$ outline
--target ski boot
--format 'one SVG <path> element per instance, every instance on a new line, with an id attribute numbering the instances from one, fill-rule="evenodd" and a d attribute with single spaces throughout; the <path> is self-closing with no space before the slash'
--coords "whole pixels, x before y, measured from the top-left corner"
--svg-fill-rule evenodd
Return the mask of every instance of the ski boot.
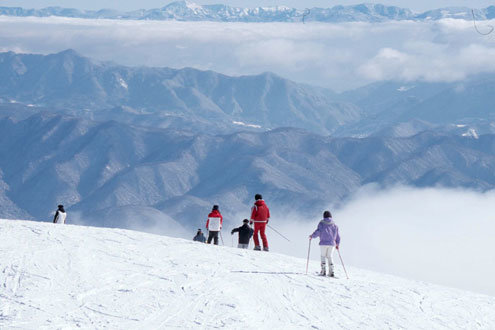
<path id="1" fill-rule="evenodd" d="M 256 251 L 261 251 L 261 247 L 259 246 L 255 246 L 254 249 Z"/>
<path id="2" fill-rule="evenodd" d="M 334 273 L 333 264 L 330 264 L 329 267 L 329 272 L 328 276 L 331 277 L 335 277 Z"/>
<path id="3" fill-rule="evenodd" d="M 326 265 L 327 264 L 323 263 L 321 265 L 321 271 L 319 275 L 321 276 L 325 276 L 326 274 Z"/>
<path id="4" fill-rule="evenodd" d="M 263 247 L 263 251 L 269 252 L 269 248 L 267 247 Z"/>

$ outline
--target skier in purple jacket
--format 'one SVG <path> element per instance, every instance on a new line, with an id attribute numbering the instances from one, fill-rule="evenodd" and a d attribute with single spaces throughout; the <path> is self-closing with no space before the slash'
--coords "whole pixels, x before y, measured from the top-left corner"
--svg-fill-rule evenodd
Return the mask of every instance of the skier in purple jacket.
<path id="1" fill-rule="evenodd" d="M 317 228 L 312 235 L 309 236 L 310 239 L 320 237 L 321 261 L 321 271 L 320 275 L 325 276 L 326 274 L 326 259 L 328 259 L 329 269 L 328 276 L 334 277 L 333 256 L 334 248 L 339 249 L 340 237 L 337 225 L 333 221 L 330 211 L 325 211 L 323 214 L 323 218 L 319 223 Z"/>

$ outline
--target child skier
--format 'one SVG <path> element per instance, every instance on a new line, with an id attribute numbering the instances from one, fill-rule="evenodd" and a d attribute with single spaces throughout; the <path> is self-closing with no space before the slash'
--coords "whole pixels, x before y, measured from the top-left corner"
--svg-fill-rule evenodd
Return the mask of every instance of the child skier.
<path id="1" fill-rule="evenodd" d="M 313 238 L 320 237 L 321 261 L 321 271 L 320 275 L 325 276 L 326 274 L 326 258 L 329 264 L 329 269 L 328 276 L 334 277 L 333 256 L 334 248 L 339 249 L 340 237 L 337 225 L 333 221 L 330 211 L 325 211 L 323 214 L 323 219 L 319 223 L 317 228 L 312 235 L 309 236 L 310 241 Z"/>
<path id="2" fill-rule="evenodd" d="M 243 220 L 243 225 L 237 228 L 234 228 L 231 232 L 232 236 L 235 232 L 239 232 L 238 237 L 239 235 L 238 242 L 238 248 L 246 249 L 249 247 L 249 243 L 250 239 L 253 235 L 254 230 L 249 226 L 249 222 L 248 218 Z"/>

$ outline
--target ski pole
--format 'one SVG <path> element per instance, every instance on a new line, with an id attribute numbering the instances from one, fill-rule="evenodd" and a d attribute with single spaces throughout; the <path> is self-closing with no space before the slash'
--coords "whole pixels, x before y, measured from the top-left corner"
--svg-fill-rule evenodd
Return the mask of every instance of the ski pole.
<path id="1" fill-rule="evenodd" d="M 288 241 L 291 242 L 290 240 L 279 232 L 268 224 L 266 225 L 282 237 Z"/>
<path id="2" fill-rule="evenodd" d="M 346 271 L 345 266 L 343 260 L 341 256 L 340 250 L 338 249 L 337 249 L 341 263 L 342 265 L 347 278 L 348 280 L 349 278 L 349 277 Z"/>
<path id="3" fill-rule="evenodd" d="M 222 245 L 225 245 L 223 239 L 221 232 L 222 231 L 219 232 L 222 243 Z"/>
<path id="4" fill-rule="evenodd" d="M 309 259 L 310 255 L 311 239 L 309 239 L 308 254 L 307 260 L 306 271 L 306 276 L 308 273 Z"/>
<path id="5" fill-rule="evenodd" d="M 233 235 L 231 235 L 231 247 L 233 247 Z"/>

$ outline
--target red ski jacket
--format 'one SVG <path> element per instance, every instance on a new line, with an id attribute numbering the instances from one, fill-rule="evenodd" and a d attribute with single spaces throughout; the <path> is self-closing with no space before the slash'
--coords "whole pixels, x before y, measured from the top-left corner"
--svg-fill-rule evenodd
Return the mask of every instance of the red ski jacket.
<path id="1" fill-rule="evenodd" d="M 218 210 L 214 210 L 208 215 L 208 219 L 206 224 L 206 228 L 210 231 L 220 231 L 222 227 L 223 222 L 223 218 L 219 211 Z"/>
<path id="2" fill-rule="evenodd" d="M 251 221 L 252 221 L 256 223 L 268 223 L 268 222 L 270 218 L 270 214 L 268 206 L 265 204 L 264 200 L 257 200 L 254 204 L 253 208 L 252 206 Z"/>

